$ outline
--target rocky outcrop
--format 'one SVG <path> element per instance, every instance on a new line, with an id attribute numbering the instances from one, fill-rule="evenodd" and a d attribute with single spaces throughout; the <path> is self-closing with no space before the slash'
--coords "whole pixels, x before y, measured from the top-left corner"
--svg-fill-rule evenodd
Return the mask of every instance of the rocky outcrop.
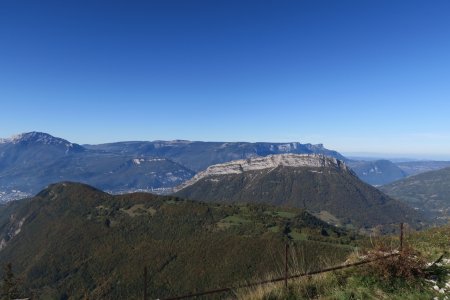
<path id="1" fill-rule="evenodd" d="M 188 186 L 189 186 L 206 177 L 218 175 L 239 174 L 250 171 L 264 170 L 269 169 L 274 169 L 281 166 L 288 167 L 328 168 L 339 169 L 349 171 L 345 163 L 335 158 L 317 154 L 280 154 L 278 155 L 271 155 L 264 157 L 255 157 L 247 159 L 233 161 L 226 163 L 214 165 L 209 167 L 204 171 L 198 173 L 194 177 L 175 189 L 176 192 Z"/>

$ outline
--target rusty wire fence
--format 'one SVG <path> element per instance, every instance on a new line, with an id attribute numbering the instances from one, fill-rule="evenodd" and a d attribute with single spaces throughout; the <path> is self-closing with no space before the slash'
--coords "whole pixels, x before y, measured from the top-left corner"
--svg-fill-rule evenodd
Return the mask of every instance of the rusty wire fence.
<path id="1" fill-rule="evenodd" d="M 232 292 L 240 289 L 253 287 L 268 284 L 280 282 L 284 282 L 284 286 L 287 288 L 289 280 L 325 273 L 368 264 L 381 260 L 393 257 L 398 256 L 402 253 L 404 244 L 404 224 L 400 222 L 399 248 L 395 251 L 390 252 L 375 258 L 363 260 L 357 262 L 344 264 L 318 270 L 296 274 L 289 274 L 288 261 L 288 253 L 289 245 L 285 244 L 284 271 L 284 276 L 272 279 L 255 282 L 251 283 L 232 286 L 208 290 L 201 292 L 192 293 L 164 298 L 158 298 L 158 300 L 178 300 L 223 293 Z M 148 276 L 147 267 L 144 267 L 144 281 L 143 300 L 149 300 L 148 295 Z"/>

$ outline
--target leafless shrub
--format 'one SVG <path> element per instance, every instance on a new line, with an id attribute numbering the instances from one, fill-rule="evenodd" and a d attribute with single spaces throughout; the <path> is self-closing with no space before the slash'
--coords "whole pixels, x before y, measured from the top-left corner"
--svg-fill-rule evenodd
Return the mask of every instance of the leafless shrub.
<path id="1" fill-rule="evenodd" d="M 426 262 L 424 258 L 419 252 L 408 246 L 404 246 L 402 251 L 398 252 L 395 256 L 385 257 L 394 253 L 390 250 L 383 247 L 377 247 L 375 250 L 371 251 L 367 254 L 367 259 L 376 261 L 368 265 L 368 267 L 363 269 L 365 273 L 378 276 L 386 280 L 391 280 L 400 278 L 409 281 L 425 276 Z"/>

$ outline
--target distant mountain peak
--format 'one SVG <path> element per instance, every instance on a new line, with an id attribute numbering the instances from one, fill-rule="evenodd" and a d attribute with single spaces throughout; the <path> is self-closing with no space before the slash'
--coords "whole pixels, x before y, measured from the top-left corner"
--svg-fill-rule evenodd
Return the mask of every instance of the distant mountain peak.
<path id="1" fill-rule="evenodd" d="M 76 195 L 92 193 L 97 194 L 108 194 L 90 185 L 82 183 L 77 182 L 65 181 L 62 182 L 54 183 L 49 185 L 39 192 L 36 196 L 45 197 L 52 194 L 52 196 L 66 194 Z"/>
<path id="2" fill-rule="evenodd" d="M 61 138 L 55 137 L 47 133 L 32 131 L 34 132 L 21 133 L 5 139 L 0 139 L 0 143 L 10 143 L 14 144 L 25 143 L 39 144 L 50 145 L 63 145 L 69 148 L 83 148 L 77 144 L 72 143 L 66 140 Z"/>

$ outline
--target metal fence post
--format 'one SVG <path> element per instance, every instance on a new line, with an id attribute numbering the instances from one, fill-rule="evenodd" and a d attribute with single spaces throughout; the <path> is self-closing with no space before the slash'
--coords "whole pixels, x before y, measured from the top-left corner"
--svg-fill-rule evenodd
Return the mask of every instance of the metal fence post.
<path id="1" fill-rule="evenodd" d="M 400 223 L 400 252 L 404 251 L 403 250 L 403 231 L 404 223 L 402 223 L 404 222 Z"/>
<path id="2" fill-rule="evenodd" d="M 288 250 L 289 246 L 287 242 L 285 245 L 285 288 L 287 288 L 288 284 Z"/>
<path id="3" fill-rule="evenodd" d="M 147 300 L 147 268 L 145 265 L 144 270 L 144 288 L 143 299 L 146 300 Z"/>

